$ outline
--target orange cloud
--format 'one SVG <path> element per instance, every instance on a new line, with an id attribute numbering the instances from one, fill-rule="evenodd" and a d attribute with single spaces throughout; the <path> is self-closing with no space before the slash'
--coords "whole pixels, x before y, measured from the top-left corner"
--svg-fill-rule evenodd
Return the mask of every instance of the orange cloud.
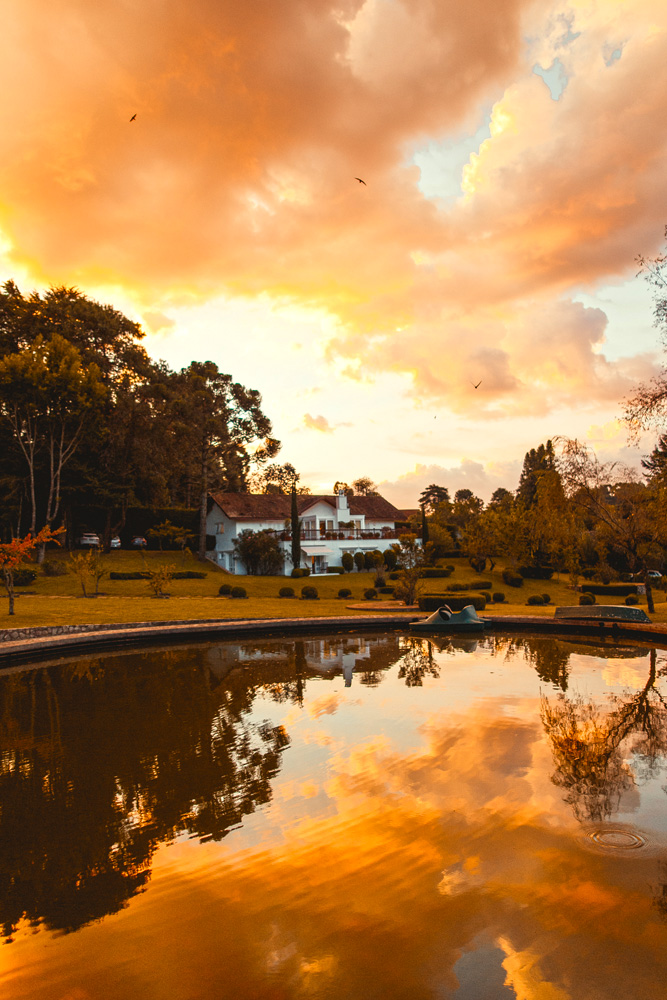
<path id="1" fill-rule="evenodd" d="M 576 289 L 632 272 L 634 255 L 655 249 L 663 227 L 666 136 L 660 127 L 667 105 L 666 12 L 661 0 L 594 0 L 566 8 L 550 0 L 481 0 L 472 17 L 468 6 L 355 0 L 236 4 L 228 0 L 163 1 L 158 19 L 140 5 L 103 5 L 67 0 L 49 9 L 37 0 L 26 0 L 7 11 L 0 43 L 0 78 L 13 100 L 5 103 L 0 139 L 0 228 L 11 244 L 10 260 L 31 268 L 36 280 L 124 287 L 155 313 L 169 302 L 195 302 L 214 296 L 268 296 L 326 310 L 339 321 L 328 356 L 359 363 L 364 374 L 387 371 L 411 374 L 417 395 L 444 400 L 458 412 L 503 416 L 541 413 L 580 401 L 610 403 L 656 370 L 653 358 L 609 360 L 604 355 L 605 315 L 576 303 Z M 492 104 L 489 135 L 463 170 L 460 200 L 451 203 L 423 196 L 411 157 L 417 148 L 458 128 L 475 130 L 483 103 Z M 532 67 L 549 65 L 558 55 L 568 85 L 556 102 Z M 473 396 L 467 389 L 470 376 L 483 384 Z"/>

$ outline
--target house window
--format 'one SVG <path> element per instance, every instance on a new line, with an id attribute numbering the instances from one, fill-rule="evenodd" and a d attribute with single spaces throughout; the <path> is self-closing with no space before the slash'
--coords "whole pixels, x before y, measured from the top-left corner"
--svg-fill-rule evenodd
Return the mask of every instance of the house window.
<path id="1" fill-rule="evenodd" d="M 216 533 L 219 534 L 223 534 L 224 532 L 224 523 L 222 522 L 216 522 Z"/>

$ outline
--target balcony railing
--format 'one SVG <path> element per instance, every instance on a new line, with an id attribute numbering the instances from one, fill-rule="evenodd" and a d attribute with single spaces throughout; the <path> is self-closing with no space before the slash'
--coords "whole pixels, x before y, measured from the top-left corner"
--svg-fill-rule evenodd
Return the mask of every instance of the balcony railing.
<path id="1" fill-rule="evenodd" d="M 399 532 L 393 528 L 384 528 L 379 530 L 349 529 L 337 529 L 324 531 L 320 530 L 302 529 L 300 535 L 301 541 L 349 540 L 397 540 Z M 283 531 L 278 534 L 281 540 L 292 540 L 292 531 Z"/>

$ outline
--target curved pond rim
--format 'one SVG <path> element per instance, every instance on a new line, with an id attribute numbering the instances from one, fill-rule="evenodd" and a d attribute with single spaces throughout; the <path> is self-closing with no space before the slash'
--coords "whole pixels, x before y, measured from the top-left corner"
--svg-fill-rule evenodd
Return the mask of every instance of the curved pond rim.
<path id="1" fill-rule="evenodd" d="M 5 630 L 0 646 L 0 670 L 31 663 L 43 664 L 45 659 L 60 658 L 67 655 L 173 644 L 190 644 L 228 638 L 294 636 L 327 632 L 352 633 L 370 630 L 408 631 L 410 623 L 423 619 L 423 614 L 397 612 L 379 615 L 267 619 L 193 620 L 95 625 L 39 627 Z M 483 617 L 486 634 L 525 632 L 542 635 L 563 636 L 595 636 L 612 642 L 631 639 L 667 647 L 667 624 L 643 623 L 626 623 L 578 620 L 566 621 L 534 616 L 511 616 Z M 6 638 L 15 630 L 17 638 Z"/>

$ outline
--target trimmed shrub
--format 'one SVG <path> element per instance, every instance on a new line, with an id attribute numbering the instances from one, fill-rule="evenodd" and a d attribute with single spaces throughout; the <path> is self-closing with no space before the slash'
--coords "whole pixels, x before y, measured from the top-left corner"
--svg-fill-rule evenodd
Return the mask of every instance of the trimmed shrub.
<path id="1" fill-rule="evenodd" d="M 353 557 L 355 565 L 358 571 L 364 570 L 365 566 L 365 557 L 363 552 L 356 552 Z"/>
<path id="2" fill-rule="evenodd" d="M 389 574 L 389 579 L 392 580 L 399 580 L 400 578 L 400 573 L 398 572 L 393 572 Z"/>
<path id="3" fill-rule="evenodd" d="M 541 594 L 544 604 L 546 605 L 550 604 L 551 599 L 549 594 L 545 593 Z"/>
<path id="4" fill-rule="evenodd" d="M 149 579 L 149 573 L 137 571 L 133 572 L 116 572 L 113 571 L 109 573 L 109 580 L 142 580 Z"/>
<path id="5" fill-rule="evenodd" d="M 582 585 L 580 589 L 582 593 L 588 593 L 596 595 L 625 596 L 637 593 L 637 584 L 616 584 L 612 585 L 596 584 L 591 584 L 587 583 Z"/>
<path id="6" fill-rule="evenodd" d="M 352 553 L 348 552 L 344 552 L 341 558 L 342 564 L 344 571 L 348 573 L 353 571 L 354 566 L 354 559 Z"/>
<path id="7" fill-rule="evenodd" d="M 465 606 L 472 605 L 477 611 L 484 610 L 486 603 L 484 596 L 480 594 L 457 594 L 455 597 L 449 594 L 439 595 L 425 594 L 418 599 L 419 607 L 421 611 L 427 611 L 431 612 L 436 610 L 446 604 L 453 612 L 462 610 Z"/>
<path id="8" fill-rule="evenodd" d="M 51 577 L 63 576 L 68 575 L 69 570 L 66 564 L 60 560 L 45 560 L 41 567 L 42 571 L 46 576 Z"/>
<path id="9" fill-rule="evenodd" d="M 297 567 L 292 569 L 291 574 L 290 574 L 292 578 L 302 578 L 305 574 L 304 569 Z"/>
<path id="10" fill-rule="evenodd" d="M 395 589 L 393 586 L 386 586 L 378 588 L 378 592 L 380 593 L 387 594 L 393 594 Z"/>
<path id="11" fill-rule="evenodd" d="M 392 549 L 387 549 L 381 554 L 383 555 L 384 563 L 388 570 L 393 570 L 396 566 L 397 560 L 397 556 L 396 552 Z"/>
<path id="12" fill-rule="evenodd" d="M 447 592 L 459 592 L 476 590 L 483 591 L 489 590 L 492 586 L 492 581 L 488 580 L 474 580 L 463 583 L 448 584 L 446 587 Z"/>
<path id="13" fill-rule="evenodd" d="M 26 587 L 33 583 L 37 577 L 37 573 L 35 570 L 24 568 L 14 570 L 13 575 L 13 582 L 15 587 Z"/>
<path id="14" fill-rule="evenodd" d="M 424 578 L 445 578 L 450 576 L 452 571 L 448 568 L 440 567 L 424 567 L 420 575 Z"/>
<path id="15" fill-rule="evenodd" d="M 520 588 L 523 584 L 523 577 L 514 571 L 509 569 L 505 569 L 502 574 L 502 580 L 509 586 Z"/>
<path id="16" fill-rule="evenodd" d="M 492 596 L 493 603 L 503 603 L 505 600 L 505 594 L 501 592 L 494 592 Z"/>
<path id="17" fill-rule="evenodd" d="M 179 571 L 172 574 L 172 579 L 205 579 L 208 573 L 196 571 Z"/>
<path id="18" fill-rule="evenodd" d="M 596 603 L 594 595 L 589 593 L 582 593 L 579 598 L 579 605 L 593 605 Z"/>
<path id="19" fill-rule="evenodd" d="M 311 573 L 311 568 L 307 566 L 302 568 L 301 575 L 305 577 L 308 577 Z"/>
<path id="20" fill-rule="evenodd" d="M 450 572 L 450 574 L 454 572 L 455 571 L 455 567 L 453 564 L 449 564 L 444 567 Z"/>
<path id="21" fill-rule="evenodd" d="M 278 597 L 283 598 L 295 598 L 295 592 L 293 588 L 288 586 L 280 588 Z"/>
<path id="22" fill-rule="evenodd" d="M 635 594 L 631 594 L 625 597 L 625 605 L 635 605 L 639 604 L 639 597 Z"/>
<path id="23" fill-rule="evenodd" d="M 224 584 L 220 586 L 218 593 L 219 593 L 219 596 L 229 596 L 232 591 L 232 586 L 228 584 Z"/>
<path id="24" fill-rule="evenodd" d="M 519 572 L 524 579 L 549 580 L 553 576 L 554 570 L 553 568 L 546 566 L 519 566 Z"/>
<path id="25" fill-rule="evenodd" d="M 312 586 L 304 586 L 301 591 L 301 598 L 305 600 L 314 600 L 319 599 L 318 591 L 316 587 Z"/>
<path id="26" fill-rule="evenodd" d="M 345 574 L 345 568 L 341 565 L 339 566 L 331 566 L 327 568 L 327 574 Z"/>
<path id="27" fill-rule="evenodd" d="M 386 581 L 383 574 L 377 574 L 374 580 L 373 586 L 378 590 L 382 589 L 386 585 Z"/>
<path id="28" fill-rule="evenodd" d="M 490 592 L 486 591 L 482 591 L 482 595 L 483 595 L 487 603 L 490 603 L 492 599 L 491 594 Z"/>
<path id="29" fill-rule="evenodd" d="M 338 598 L 345 599 L 350 598 L 352 593 L 350 589 L 346 588 L 341 588 L 338 592 Z"/>
<path id="30" fill-rule="evenodd" d="M 378 594 L 376 588 L 369 588 L 364 591 L 364 598 L 367 600 L 372 600 L 377 598 Z"/>
<path id="31" fill-rule="evenodd" d="M 544 605 L 544 601 L 541 595 L 530 595 L 526 601 L 526 605 L 539 606 Z"/>
<path id="32" fill-rule="evenodd" d="M 247 592 L 245 588 L 238 586 L 231 588 L 230 597 L 236 599 L 242 599 L 247 598 Z"/>

